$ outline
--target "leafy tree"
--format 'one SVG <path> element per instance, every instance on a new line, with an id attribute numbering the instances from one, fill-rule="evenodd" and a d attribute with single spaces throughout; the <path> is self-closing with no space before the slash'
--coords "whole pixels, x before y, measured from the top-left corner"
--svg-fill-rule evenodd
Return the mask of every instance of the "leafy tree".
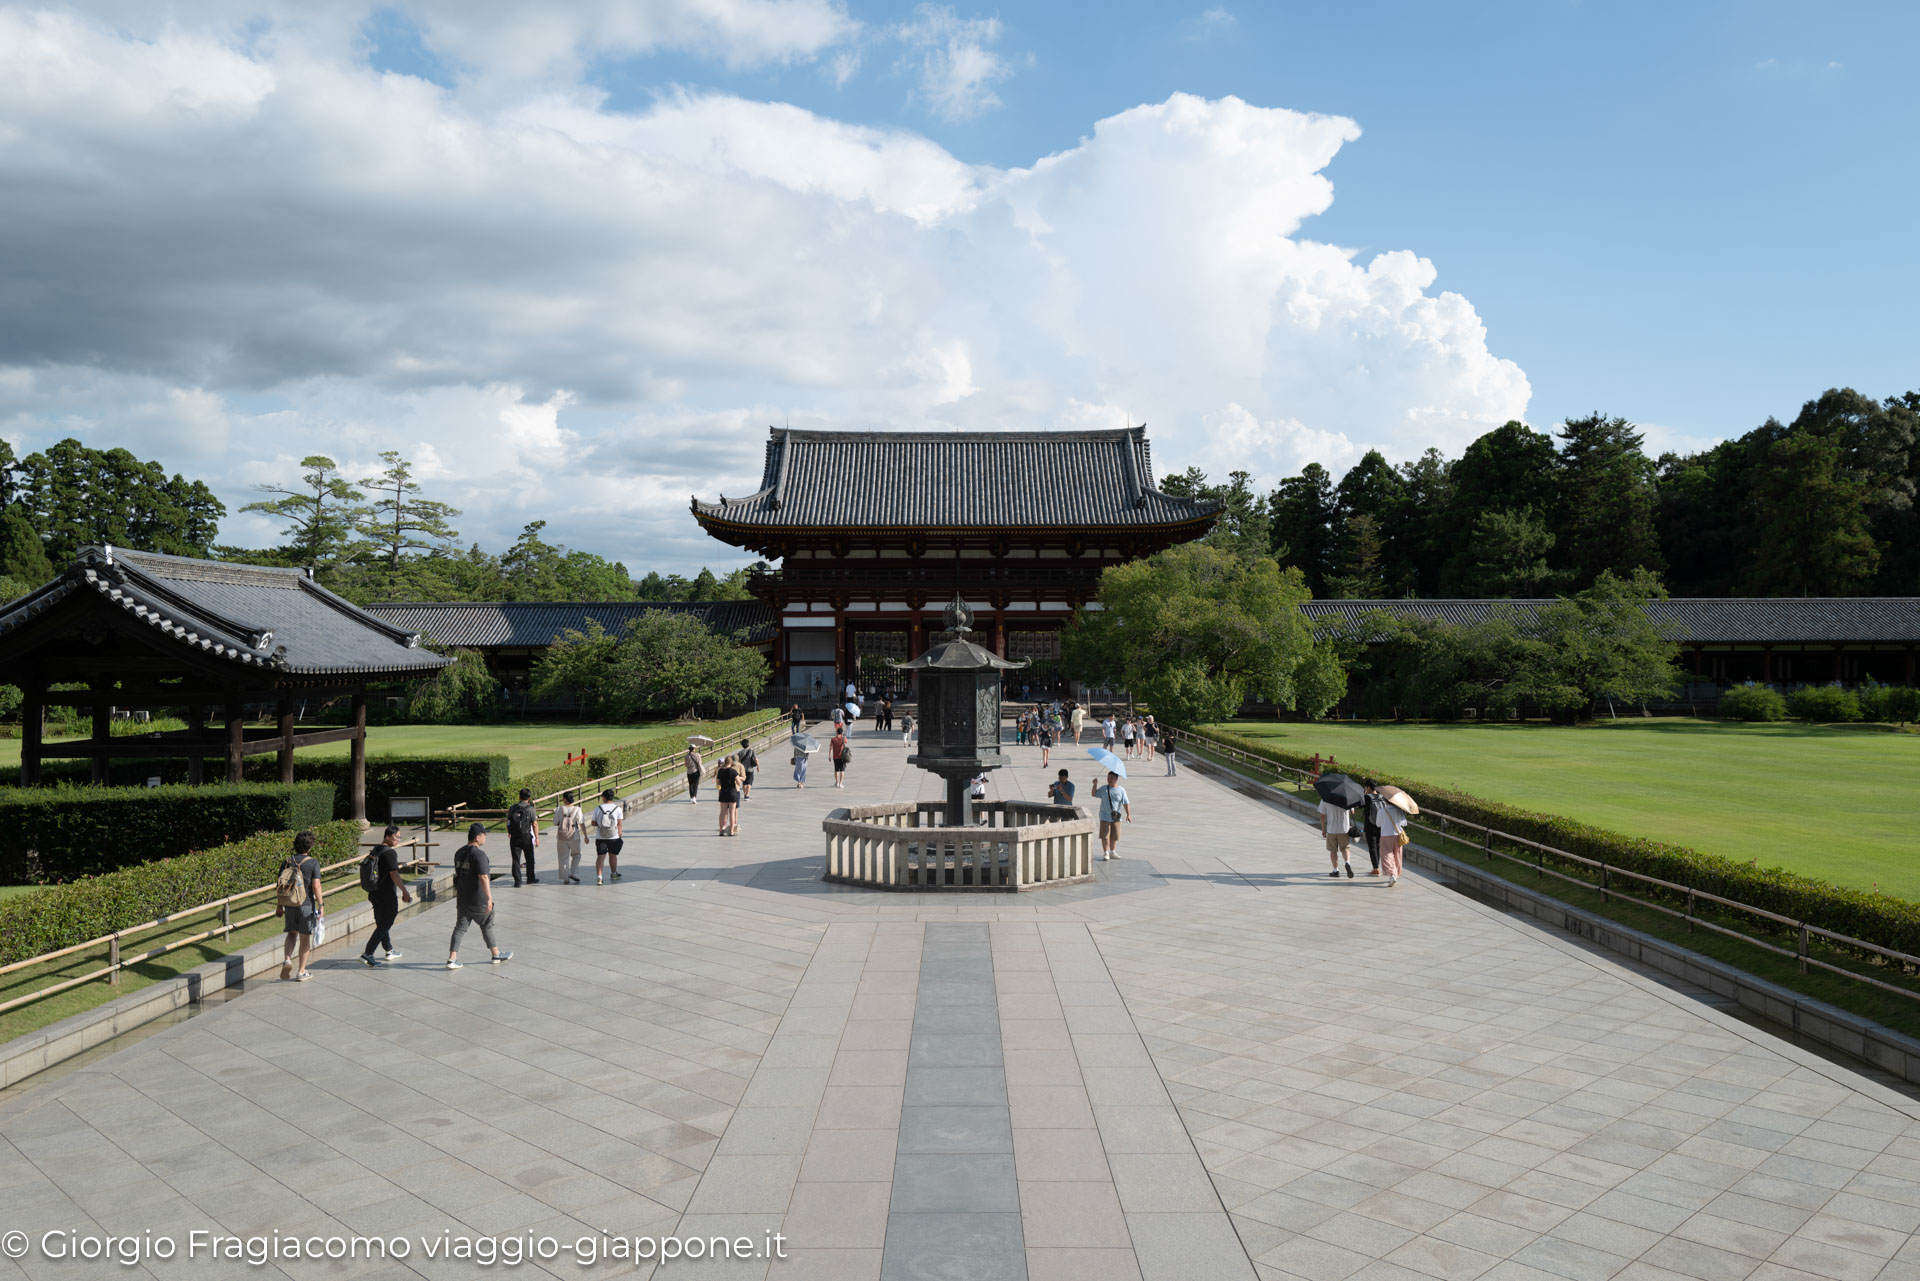
<path id="1" fill-rule="evenodd" d="M 1547 559 L 1555 541 L 1545 522 L 1530 506 L 1517 510 L 1490 510 L 1481 512 L 1473 524 L 1468 542 L 1469 575 L 1461 585 L 1468 595 L 1493 597 L 1530 597 L 1539 595 L 1552 576 Z"/>
<path id="2" fill-rule="evenodd" d="M 1366 586 L 1365 596 L 1402 595 L 1411 588 L 1413 576 L 1412 550 L 1407 536 L 1408 496 L 1406 479 L 1376 450 L 1370 450 L 1343 477 L 1335 489 L 1334 557 L 1341 579 L 1363 579 L 1363 584 L 1349 581 L 1345 587 L 1329 582 L 1330 592 L 1353 595 L 1347 587 Z M 1357 574 L 1354 566 L 1371 558 L 1378 567 L 1375 573 Z M 1364 517 L 1368 523 L 1363 530 L 1354 523 Z"/>
<path id="3" fill-rule="evenodd" d="M 1521 641 L 1512 675 L 1494 705 L 1510 706 L 1529 701 L 1557 719 L 1567 719 L 1602 700 L 1636 704 L 1670 695 L 1677 681 L 1678 646 L 1650 618 L 1645 607 L 1649 599 L 1666 596 L 1657 578 L 1644 569 L 1624 579 L 1604 570 L 1589 588 L 1514 619 Z"/>
<path id="4" fill-rule="evenodd" d="M 431 678 L 415 684 L 408 699 L 406 713 L 410 722 L 427 724 L 451 724 L 484 723 L 496 718 L 500 711 L 500 685 L 487 669 L 484 659 L 478 651 L 457 649 L 451 651 L 455 661 Z"/>
<path id="5" fill-rule="evenodd" d="M 1345 519 L 1338 555 L 1338 573 L 1328 581 L 1328 590 L 1333 597 L 1351 599 L 1375 599 L 1388 594 L 1383 569 L 1384 547 L 1378 520 L 1370 512 L 1360 511 Z"/>
<path id="6" fill-rule="evenodd" d="M 1332 484 L 1327 471 L 1320 463 L 1308 463 L 1299 476 L 1283 480 L 1268 498 L 1274 556 L 1283 564 L 1299 568 L 1307 586 L 1315 596 L 1324 596 L 1334 567 L 1334 524 L 1338 513 Z"/>
<path id="7" fill-rule="evenodd" d="M 70 438 L 24 458 L 7 473 L 7 484 L 26 520 L 41 539 L 50 566 L 65 567 L 84 544 L 102 544 L 186 556 L 208 557 L 224 507 L 203 482 L 168 475 L 157 462 L 143 462 L 124 449 L 96 450 Z"/>
<path id="8" fill-rule="evenodd" d="M 20 510 L 10 506 L 0 516 L 0 576 L 22 583 L 28 591 L 51 580 L 55 572 L 47 556 L 41 538 Z"/>
<path id="9" fill-rule="evenodd" d="M 1591 584 L 1603 571 L 1623 576 L 1642 568 L 1658 571 L 1662 566 L 1655 523 L 1656 492 L 1653 465 L 1641 451 L 1642 436 L 1626 419 L 1595 414 L 1566 421 L 1561 428 L 1559 523 L 1556 532 L 1560 568 L 1577 584 Z"/>
<path id="10" fill-rule="evenodd" d="M 1743 585 L 1754 595 L 1850 595 L 1868 585 L 1877 570 L 1880 552 L 1872 536 L 1866 501 L 1870 481 L 1842 465 L 1842 445 L 1836 437 L 1795 430 L 1772 444 L 1754 490 L 1754 551 Z"/>
<path id="11" fill-rule="evenodd" d="M 1439 592 L 1444 565 L 1453 550 L 1447 525 L 1448 515 L 1454 497 L 1450 465 L 1439 450 L 1430 447 L 1418 458 L 1400 465 L 1398 470 L 1406 485 L 1406 515 L 1398 529 L 1390 532 L 1409 575 L 1401 591 L 1430 596 Z"/>
<path id="12" fill-rule="evenodd" d="M 1191 725 L 1226 719 L 1251 695 L 1319 715 L 1340 696 L 1298 605 L 1309 597 L 1298 569 L 1283 570 L 1271 558 L 1248 558 L 1205 544 L 1187 544 L 1102 572 L 1099 610 L 1081 611 L 1063 639 L 1063 666 L 1078 677 L 1125 686 L 1171 723 Z"/>
<path id="13" fill-rule="evenodd" d="M 504 597 L 509 600 L 584 601 L 633 600 L 633 582 L 624 565 L 592 554 L 545 542 L 540 535 L 547 522 L 535 521 L 527 525 L 514 545 L 500 559 L 500 571 L 504 581 Z"/>
<path id="14" fill-rule="evenodd" d="M 761 653 L 741 643 L 742 636 L 713 633 L 694 615 L 663 610 L 645 612 L 615 638 L 590 619 L 585 631 L 567 631 L 534 666 L 531 685 L 536 697 L 569 694 L 579 700 L 582 714 L 622 720 L 650 711 L 689 715 L 702 707 L 718 710 L 741 705 L 763 690 L 770 671 Z"/>
<path id="15" fill-rule="evenodd" d="M 688 593 L 692 585 L 682 576 L 675 574 L 662 575 L 657 571 L 649 571 L 647 575 L 636 584 L 634 589 L 637 599 L 645 601 L 679 601 L 691 599 Z"/>
<path id="16" fill-rule="evenodd" d="M 1479 521 L 1487 512 L 1516 512 L 1529 509 L 1541 514 L 1543 525 L 1550 530 L 1560 503 L 1559 460 L 1552 437 L 1512 420 L 1472 441 L 1449 469 L 1450 495 L 1437 523 L 1452 546 L 1442 570 L 1442 590 L 1449 594 L 1507 594 L 1488 591 L 1484 586 L 1485 574 L 1478 569 L 1474 535 Z"/>
<path id="17" fill-rule="evenodd" d="M 1210 484 L 1205 473 L 1196 467 L 1189 467 L 1185 472 L 1161 478 L 1160 492 L 1221 505 L 1221 514 L 1202 541 L 1238 555 L 1262 556 L 1269 554 L 1271 538 L 1271 518 L 1254 486 L 1251 474 L 1243 470 L 1232 471 L 1226 484 Z"/>
<path id="18" fill-rule="evenodd" d="M 373 503 L 358 513 L 357 532 L 366 540 L 374 561 L 385 575 L 385 599 L 399 599 L 406 595 L 402 588 L 406 578 L 403 562 L 451 543 L 458 535 L 449 522 L 462 513 L 448 504 L 419 497 L 422 487 L 414 480 L 410 464 L 396 451 L 383 451 L 380 456 L 385 467 L 378 475 L 360 480 L 360 487 L 376 496 Z"/>
<path id="19" fill-rule="evenodd" d="M 354 538 L 364 518 L 364 509 L 359 506 L 363 496 L 340 476 L 337 462 L 327 456 L 314 455 L 301 459 L 302 472 L 299 485 L 256 484 L 257 491 L 279 496 L 246 504 L 241 511 L 263 513 L 286 523 L 286 553 L 295 564 L 318 571 L 331 568 L 360 550 Z"/>

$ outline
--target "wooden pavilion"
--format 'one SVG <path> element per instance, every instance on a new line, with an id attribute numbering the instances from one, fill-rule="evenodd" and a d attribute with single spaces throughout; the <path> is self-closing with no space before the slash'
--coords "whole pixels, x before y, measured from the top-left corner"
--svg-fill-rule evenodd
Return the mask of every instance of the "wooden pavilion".
<path id="1" fill-rule="evenodd" d="M 21 782 L 40 783 L 44 761 L 55 758 L 87 758 L 94 782 L 105 782 L 112 759 L 185 759 L 188 782 L 202 783 L 208 757 L 223 762 L 225 781 L 240 782 L 246 756 L 277 753 L 281 781 L 292 782 L 296 748 L 344 740 L 351 742 L 351 811 L 365 822 L 366 691 L 369 684 L 430 676 L 450 660 L 420 647 L 418 635 L 376 618 L 316 584 L 305 570 L 234 564 L 90 545 L 57 579 L 0 608 L 0 680 L 24 691 Z M 140 736 L 113 736 L 109 731 L 115 710 L 181 708 L 189 728 Z M 47 704 L 90 708 L 93 732 L 87 740 L 49 745 L 42 737 L 42 712 Z M 296 710 L 303 702 L 349 695 L 351 719 L 345 727 L 296 732 Z M 247 707 L 271 707 L 277 725 L 266 733 L 246 730 Z"/>

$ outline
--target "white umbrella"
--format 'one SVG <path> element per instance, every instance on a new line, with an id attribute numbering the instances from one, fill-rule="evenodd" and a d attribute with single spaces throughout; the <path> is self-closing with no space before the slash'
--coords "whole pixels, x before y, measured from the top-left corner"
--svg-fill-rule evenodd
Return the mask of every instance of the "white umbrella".
<path id="1" fill-rule="evenodd" d="M 1381 785 L 1378 790 L 1384 800 L 1408 816 L 1415 816 L 1421 813 L 1416 801 L 1405 791 L 1393 785 Z"/>
<path id="2" fill-rule="evenodd" d="M 846 712 L 851 716 L 857 718 L 861 715 L 861 707 L 856 703 L 850 702 L 845 705 Z"/>
<path id="3" fill-rule="evenodd" d="M 708 736 L 702 735 L 692 735 L 687 739 L 689 747 L 697 747 L 701 748 L 714 746 L 716 740 Z"/>

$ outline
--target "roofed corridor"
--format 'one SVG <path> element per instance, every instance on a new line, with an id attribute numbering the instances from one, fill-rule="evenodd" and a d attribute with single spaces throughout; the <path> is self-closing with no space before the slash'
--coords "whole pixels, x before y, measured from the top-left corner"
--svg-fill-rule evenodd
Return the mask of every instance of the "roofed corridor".
<path id="1" fill-rule="evenodd" d="M 1885 1278 L 1920 1277 L 1920 1105 L 1583 950 L 1424 881 L 1331 880 L 1313 831 L 1214 781 L 1141 763 L 1129 785 L 1137 819 L 1095 884 L 1018 896 L 899 895 L 820 884 L 820 818 L 839 804 L 936 796 L 937 780 L 907 769 L 898 737 L 861 732 L 845 792 L 819 758 L 804 792 L 770 759 L 735 840 L 715 837 L 715 806 L 667 802 L 634 817 L 619 885 L 547 883 L 495 890 L 506 965 L 440 969 L 451 914 L 444 905 L 395 927 L 405 961 L 381 972 L 358 966 L 359 939 L 323 951 L 310 984 L 270 984 L 75 1070 L 0 1095 L 0 1230 L 408 1235 L 415 1249 L 405 1264 L 0 1262 L 0 1278 L 100 1276 L 474 1276 L 474 1265 L 425 1259 L 421 1237 L 784 1236 L 787 1258 L 666 1264 L 659 1277 L 1162 1279 L 1301 1278 L 1311 1281 Z M 1048 778 L 1036 748 L 1008 747 L 1017 767 L 991 775 L 997 798 L 1039 799 Z M 521 1274 L 656 1275 L 559 1259 Z M 1092 762 L 1066 747 L 1055 753 L 1086 794 Z"/>

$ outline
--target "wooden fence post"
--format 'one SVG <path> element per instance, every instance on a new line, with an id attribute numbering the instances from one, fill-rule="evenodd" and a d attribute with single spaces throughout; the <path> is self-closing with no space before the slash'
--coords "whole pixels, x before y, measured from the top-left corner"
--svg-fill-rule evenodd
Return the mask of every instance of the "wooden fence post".
<path id="1" fill-rule="evenodd" d="M 1808 927 L 1803 921 L 1798 927 L 1798 964 L 1799 972 L 1804 975 L 1808 972 L 1807 960 L 1809 944 Z"/>
<path id="2" fill-rule="evenodd" d="M 117 986 L 120 981 L 120 973 L 121 957 L 119 933 L 116 931 L 112 936 L 110 942 L 110 970 L 108 976 L 108 984 Z"/>

